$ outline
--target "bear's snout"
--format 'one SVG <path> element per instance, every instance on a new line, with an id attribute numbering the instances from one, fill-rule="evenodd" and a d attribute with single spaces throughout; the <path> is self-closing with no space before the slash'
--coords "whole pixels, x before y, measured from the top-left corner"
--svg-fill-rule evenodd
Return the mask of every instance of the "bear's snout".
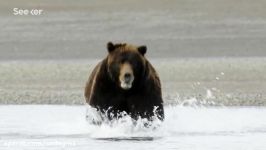
<path id="1" fill-rule="evenodd" d="M 133 70 L 130 64 L 126 63 L 124 64 L 122 64 L 120 69 L 120 73 L 119 77 L 120 83 L 121 88 L 127 90 L 131 88 L 132 86 L 132 84 L 134 80 Z"/>
<path id="2" fill-rule="evenodd" d="M 131 74 L 129 73 L 125 73 L 124 77 L 125 83 L 130 83 L 131 79 Z"/>

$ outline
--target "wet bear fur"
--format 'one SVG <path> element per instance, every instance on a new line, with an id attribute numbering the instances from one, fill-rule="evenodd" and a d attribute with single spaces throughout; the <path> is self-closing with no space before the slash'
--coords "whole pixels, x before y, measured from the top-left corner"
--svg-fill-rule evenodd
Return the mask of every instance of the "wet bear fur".
<path id="1" fill-rule="evenodd" d="M 93 70 L 86 84 L 85 93 L 86 103 L 103 114 L 107 115 L 107 118 L 112 119 L 119 117 L 120 113 L 130 115 L 133 119 L 146 118 L 149 120 L 153 120 L 154 118 L 164 119 L 164 111 L 160 80 L 155 70 L 148 60 L 146 59 L 145 54 L 147 50 L 146 46 L 135 46 L 125 43 L 113 44 L 112 42 L 107 43 L 108 56 L 99 62 Z"/>

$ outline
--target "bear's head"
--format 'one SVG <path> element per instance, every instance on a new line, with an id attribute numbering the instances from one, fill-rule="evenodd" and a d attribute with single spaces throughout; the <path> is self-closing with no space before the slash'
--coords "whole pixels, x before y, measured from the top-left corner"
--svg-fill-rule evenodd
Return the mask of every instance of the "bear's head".
<path id="1" fill-rule="evenodd" d="M 113 44 L 112 42 L 108 42 L 107 45 L 108 54 L 107 61 L 107 69 L 108 73 L 111 78 L 116 84 L 118 86 L 122 89 L 125 90 L 129 90 L 140 82 L 144 78 L 146 65 L 146 60 L 144 56 L 147 50 L 146 46 L 135 46 L 123 43 L 124 44 Z"/>

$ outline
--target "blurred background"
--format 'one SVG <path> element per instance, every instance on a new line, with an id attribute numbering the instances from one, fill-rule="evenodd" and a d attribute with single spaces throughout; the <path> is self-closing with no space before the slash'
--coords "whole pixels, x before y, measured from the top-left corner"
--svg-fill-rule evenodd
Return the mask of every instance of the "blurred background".
<path id="1" fill-rule="evenodd" d="M 266 1 L 262 0 L 222 0 L 207 0 L 203 1 L 193 0 L 111 0 L 107 1 L 99 0 L 0 0 L 0 104 L 84 104 L 83 90 L 91 70 L 97 63 L 107 55 L 106 45 L 107 41 L 132 43 L 138 45 L 147 45 L 148 49 L 147 57 L 158 71 L 162 81 L 164 98 L 167 104 L 180 103 L 187 99 L 194 98 L 209 105 L 244 106 L 257 106 L 266 105 L 266 9 Z M 13 8 L 26 9 L 42 9 L 43 13 L 39 15 L 14 15 Z"/>

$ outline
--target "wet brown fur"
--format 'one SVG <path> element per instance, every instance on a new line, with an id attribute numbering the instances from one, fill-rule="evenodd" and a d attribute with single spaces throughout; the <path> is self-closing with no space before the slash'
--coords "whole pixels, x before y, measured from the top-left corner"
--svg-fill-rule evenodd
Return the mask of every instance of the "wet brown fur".
<path id="1" fill-rule="evenodd" d="M 135 46 L 123 43 L 124 44 L 114 44 L 115 50 L 111 52 L 109 52 L 108 56 L 99 63 L 97 65 L 93 70 L 86 84 L 85 93 L 86 103 L 94 107 L 103 112 L 108 111 L 114 113 L 116 113 L 124 111 L 129 114 L 136 119 L 139 117 L 151 119 L 156 114 L 162 121 L 164 117 L 163 103 L 161 89 L 161 85 L 160 80 L 158 75 L 153 67 L 146 58 L 139 53 L 137 45 Z M 137 80 L 135 85 L 130 90 L 126 91 L 119 88 L 117 84 L 113 82 L 113 78 L 109 73 L 109 67 L 116 57 L 124 53 L 128 53 L 131 52 L 135 55 L 139 55 L 141 62 L 145 68 L 145 75 Z M 153 112 L 155 106 L 159 108 L 156 113 Z"/>

